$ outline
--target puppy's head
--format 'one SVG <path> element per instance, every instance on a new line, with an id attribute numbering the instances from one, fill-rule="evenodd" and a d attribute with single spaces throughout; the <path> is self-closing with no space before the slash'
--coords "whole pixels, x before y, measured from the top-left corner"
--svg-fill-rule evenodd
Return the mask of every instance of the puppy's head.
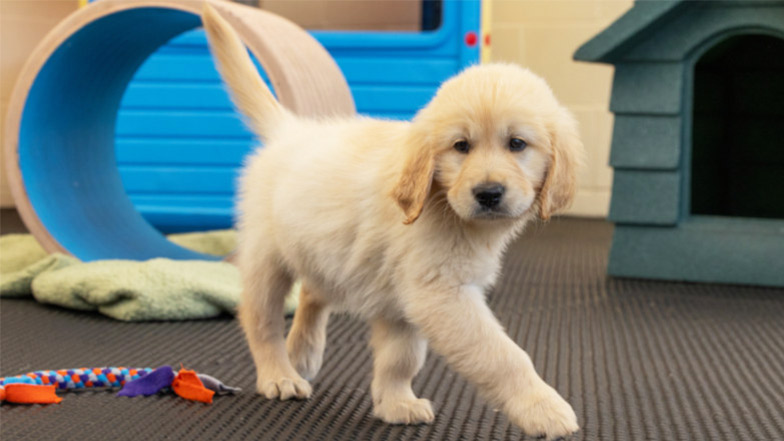
<path id="1" fill-rule="evenodd" d="M 491 64 L 472 67 L 444 83 L 430 103 L 414 117 L 406 146 L 407 155 L 401 176 L 393 194 L 406 217 L 405 224 L 413 223 L 420 215 L 433 185 L 444 191 L 450 208 L 462 219 L 468 221 L 482 221 L 520 218 L 534 210 L 542 219 L 548 219 L 553 213 L 569 204 L 575 192 L 576 166 L 580 161 L 583 149 L 574 119 L 568 111 L 558 103 L 548 85 L 539 77 L 527 70 L 513 65 Z"/>

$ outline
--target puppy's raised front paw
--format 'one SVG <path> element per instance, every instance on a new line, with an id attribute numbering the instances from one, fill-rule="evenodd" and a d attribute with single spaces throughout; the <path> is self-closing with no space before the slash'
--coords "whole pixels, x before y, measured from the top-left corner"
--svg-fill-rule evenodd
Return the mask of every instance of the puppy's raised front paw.
<path id="1" fill-rule="evenodd" d="M 519 426 L 526 434 L 552 440 L 568 436 L 579 430 L 576 414 L 570 405 L 553 389 L 546 384 L 531 393 L 527 394 L 520 400 L 510 406 L 509 413 L 510 419 Z"/>
<path id="2" fill-rule="evenodd" d="M 287 400 L 293 398 L 302 399 L 306 399 L 310 397 L 312 393 L 312 388 L 309 382 L 298 376 L 281 376 L 275 379 L 263 378 L 259 378 L 257 382 L 257 391 L 269 399 L 279 398 L 281 400 Z"/>
<path id="3" fill-rule="evenodd" d="M 373 412 L 375 416 L 384 421 L 391 424 L 409 424 L 430 423 L 435 419 L 430 401 L 426 399 L 414 399 L 412 400 L 383 400 L 380 404 L 374 406 Z"/>

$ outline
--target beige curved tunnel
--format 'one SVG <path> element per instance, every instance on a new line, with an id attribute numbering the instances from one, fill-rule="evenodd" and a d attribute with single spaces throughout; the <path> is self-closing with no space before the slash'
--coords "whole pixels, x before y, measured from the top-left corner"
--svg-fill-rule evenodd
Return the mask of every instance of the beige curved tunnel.
<path id="1" fill-rule="evenodd" d="M 86 261 L 111 258 L 143 260 L 158 257 L 178 259 L 212 259 L 216 257 L 189 251 L 170 242 L 141 217 L 123 190 L 114 154 L 114 123 L 124 90 L 138 68 L 150 54 L 174 36 L 200 26 L 200 13 L 205 3 L 185 0 L 101 0 L 84 7 L 67 18 L 52 30 L 32 53 L 19 76 L 11 97 L 5 127 L 7 176 L 17 208 L 26 226 L 47 251 L 68 253 Z M 266 72 L 280 103 L 297 114 L 310 116 L 349 115 L 355 112 L 353 99 L 341 71 L 326 50 L 305 31 L 287 20 L 259 9 L 220 0 L 206 0 L 232 25 Z"/>

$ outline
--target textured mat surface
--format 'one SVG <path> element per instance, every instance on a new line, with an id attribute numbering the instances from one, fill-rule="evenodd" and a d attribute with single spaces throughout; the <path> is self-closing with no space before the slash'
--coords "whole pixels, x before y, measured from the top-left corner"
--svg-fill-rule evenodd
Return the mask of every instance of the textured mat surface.
<path id="1" fill-rule="evenodd" d="M 783 440 L 784 432 L 784 290 L 610 279 L 604 273 L 612 227 L 604 222 L 566 219 L 530 229 L 508 252 L 502 279 L 488 300 L 511 336 L 529 352 L 539 372 L 574 405 L 582 428 L 575 440 Z M 429 354 L 427 363 L 415 381 L 414 390 L 433 401 L 436 417 L 434 424 L 410 427 L 386 425 L 372 418 L 369 391 L 371 361 L 365 325 L 344 316 L 333 316 L 329 326 L 329 339 L 324 367 L 315 382 L 314 397 L 306 402 L 272 402 L 253 394 L 254 368 L 237 324 L 231 319 L 169 323 L 120 323 L 98 316 L 45 307 L 28 300 L 3 300 L 0 304 L 0 375 L 13 375 L 31 370 L 108 365 L 154 366 L 179 362 L 245 388 L 241 395 L 220 397 L 210 406 L 183 401 L 173 396 L 124 399 L 103 391 L 69 393 L 61 405 L 31 406 L 0 406 L 0 438 L 4 440 L 166 439 L 375 440 L 395 439 L 460 440 L 521 439 L 521 434 L 505 417 L 488 406 L 436 356 Z"/>

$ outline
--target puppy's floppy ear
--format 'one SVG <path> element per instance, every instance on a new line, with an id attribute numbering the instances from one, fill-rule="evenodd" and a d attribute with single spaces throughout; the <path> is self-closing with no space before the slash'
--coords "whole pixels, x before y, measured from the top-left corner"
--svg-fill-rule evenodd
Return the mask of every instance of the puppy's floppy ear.
<path id="1" fill-rule="evenodd" d="M 539 216 L 542 220 L 547 220 L 557 211 L 567 207 L 571 203 L 576 191 L 577 169 L 583 163 L 584 148 L 579 136 L 575 119 L 566 109 L 560 108 L 550 128 L 551 149 L 552 149 L 550 165 L 538 196 Z"/>
<path id="2" fill-rule="evenodd" d="M 393 191 L 392 196 L 403 211 L 406 217 L 404 224 L 411 224 L 419 217 L 424 207 L 424 204 L 431 187 L 435 170 L 435 153 L 423 136 L 412 135 L 408 140 L 406 144 L 407 153 L 400 177 Z"/>

